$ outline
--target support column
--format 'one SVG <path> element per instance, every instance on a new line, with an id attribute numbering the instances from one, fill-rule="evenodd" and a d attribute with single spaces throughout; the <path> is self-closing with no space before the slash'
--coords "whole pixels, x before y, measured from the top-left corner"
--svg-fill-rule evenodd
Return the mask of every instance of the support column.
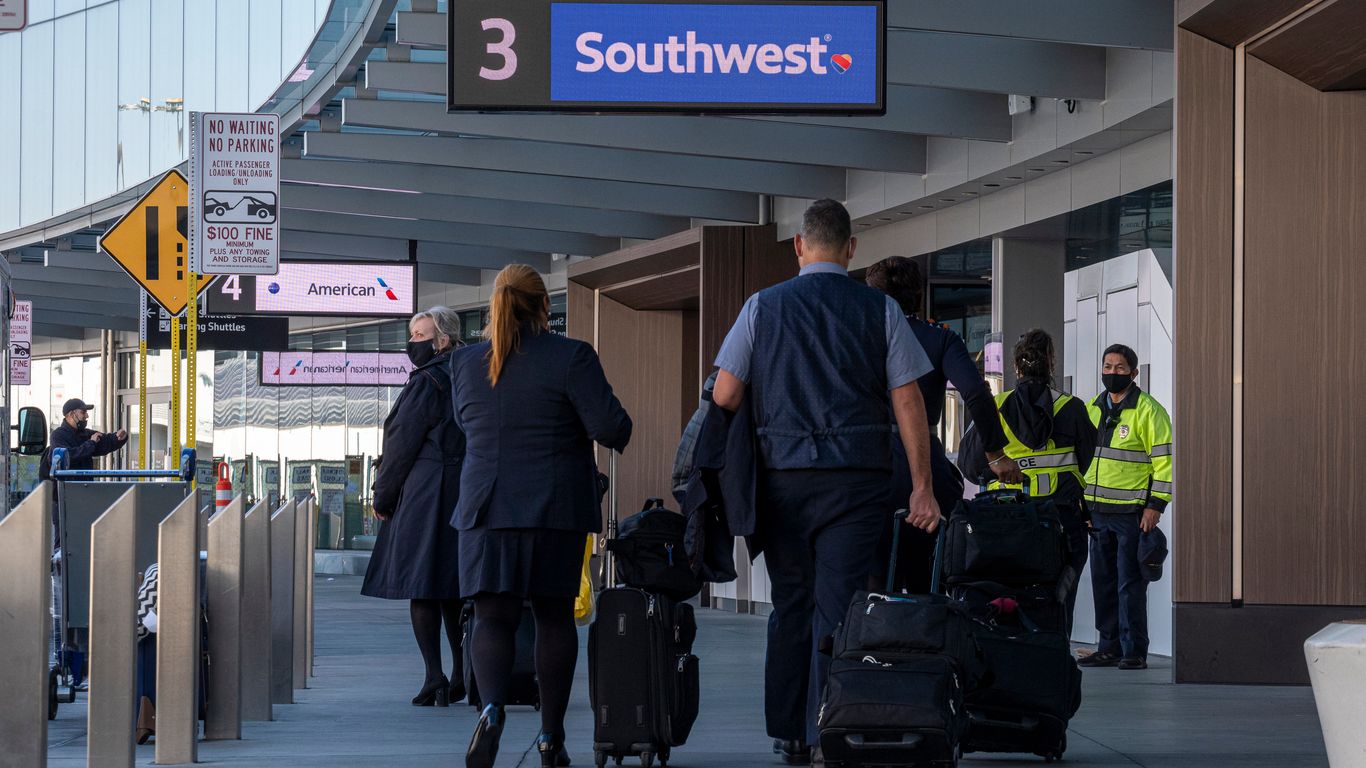
<path id="1" fill-rule="evenodd" d="M 128 490 L 92 524 L 90 551 L 90 638 L 91 680 L 88 710 L 88 764 L 105 768 L 132 768 L 134 761 L 135 676 L 137 599 L 135 584 L 139 583 L 135 563 L 139 488 L 135 485 Z"/>
<path id="2" fill-rule="evenodd" d="M 273 719 L 271 696 L 272 651 L 271 566 L 271 538 L 269 510 L 265 502 L 257 502 L 247 514 L 244 523 L 243 546 L 243 589 L 241 621 L 242 631 L 242 701 L 243 719 L 247 721 L 269 721 Z"/>
<path id="3" fill-rule="evenodd" d="M 995 238 L 993 242 L 992 303 L 992 329 L 1002 340 L 1004 388 L 1009 389 L 1015 386 L 1013 350 L 1020 336 L 1030 328 L 1041 328 L 1053 337 L 1056 357 L 1054 374 L 1060 386 L 1062 373 L 1064 316 L 1063 303 L 1065 263 L 1065 242 L 1054 240 L 1027 240 Z"/>
<path id="4" fill-rule="evenodd" d="M 0 648 L 5 648 L 5 662 L 0 665 L 0 691 L 17 693 L 0 697 L 0 768 L 41 768 L 47 764 L 48 736 L 49 654 L 51 650 L 51 575 L 52 529 L 50 518 L 52 502 L 50 484 L 43 482 L 6 517 L 0 520 L 0 563 L 4 564 L 4 577 L 0 579 Z"/>
<path id="5" fill-rule="evenodd" d="M 208 522 L 208 547 L 207 590 L 209 621 L 208 641 L 211 663 L 205 729 L 205 739 L 240 739 L 242 714 L 241 623 L 243 545 L 243 496 L 237 495 L 232 502 L 214 515 Z"/>
<path id="6" fill-rule="evenodd" d="M 197 745 L 199 733 L 199 680 L 201 649 L 201 606 L 199 594 L 200 562 L 197 538 L 199 515 L 194 497 L 187 497 L 159 526 L 158 561 L 158 615 L 156 685 L 157 691 L 156 764 L 161 765 L 197 763 Z"/>
<path id="7" fill-rule="evenodd" d="M 271 656 L 271 698 L 273 704 L 293 704 L 293 661 L 296 638 L 294 630 L 295 592 L 295 567 L 297 556 L 295 549 L 296 502 L 290 501 L 280 507 L 272 517 L 270 529 L 271 539 L 271 626 L 272 649 Z"/>

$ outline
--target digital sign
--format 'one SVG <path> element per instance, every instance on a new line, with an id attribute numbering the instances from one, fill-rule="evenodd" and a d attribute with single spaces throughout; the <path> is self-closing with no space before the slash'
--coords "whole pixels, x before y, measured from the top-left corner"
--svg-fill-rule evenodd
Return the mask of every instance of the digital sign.
<path id="1" fill-rule="evenodd" d="M 552 0 L 465 0 L 448 4 L 448 108 L 452 111 L 542 111 L 807 114 L 883 114 L 885 110 L 885 0 L 752 0 L 748 2 L 673 1 L 559 2 Z"/>
<path id="2" fill-rule="evenodd" d="M 211 314 L 234 315 L 277 315 L 300 316 L 335 315 L 370 317 L 409 317 L 416 312 L 416 264 L 405 262 L 326 261 L 320 262 L 281 262 L 276 275 L 231 275 L 223 277 L 207 292 L 207 312 Z"/>
<path id="3" fill-rule="evenodd" d="M 405 384 L 413 367 L 406 353 L 362 352 L 315 352 L 289 351 L 285 352 L 263 352 L 261 356 L 261 384 L 271 386 L 401 386 Z"/>

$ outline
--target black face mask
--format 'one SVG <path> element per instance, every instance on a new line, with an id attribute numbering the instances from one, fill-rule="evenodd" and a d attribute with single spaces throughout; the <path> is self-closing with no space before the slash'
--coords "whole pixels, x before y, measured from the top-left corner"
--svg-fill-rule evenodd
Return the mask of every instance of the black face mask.
<path id="1" fill-rule="evenodd" d="M 406 351 L 410 360 L 416 367 L 420 367 L 431 361 L 435 357 L 436 352 L 433 340 L 424 340 L 422 341 L 411 341 L 407 342 Z"/>
<path id="2" fill-rule="evenodd" d="M 1107 392 L 1117 395 L 1124 392 L 1132 385 L 1133 381 L 1132 376 L 1126 374 L 1110 373 L 1102 374 L 1102 383 Z"/>
<path id="3" fill-rule="evenodd" d="M 76 422 L 75 426 L 78 431 L 83 430 L 87 427 L 88 420 L 81 420 Z"/>

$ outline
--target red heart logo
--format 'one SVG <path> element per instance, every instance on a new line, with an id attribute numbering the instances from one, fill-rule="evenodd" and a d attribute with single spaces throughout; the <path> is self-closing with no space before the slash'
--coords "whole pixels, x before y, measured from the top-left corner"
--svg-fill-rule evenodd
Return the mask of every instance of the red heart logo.
<path id="1" fill-rule="evenodd" d="M 838 72 L 843 73 L 849 70 L 852 65 L 852 56 L 848 54 L 836 54 L 831 57 L 831 62 Z"/>

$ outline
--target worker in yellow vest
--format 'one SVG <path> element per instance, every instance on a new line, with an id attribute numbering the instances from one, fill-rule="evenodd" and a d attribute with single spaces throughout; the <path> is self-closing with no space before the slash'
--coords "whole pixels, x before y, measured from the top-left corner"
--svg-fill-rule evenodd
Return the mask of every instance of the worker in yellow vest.
<path id="1" fill-rule="evenodd" d="M 1015 347 L 1014 362 L 1017 380 L 1016 388 L 996 396 L 1000 424 L 1007 440 L 1004 452 L 1028 479 L 1030 496 L 1055 501 L 1068 543 L 1068 572 L 1066 576 L 1066 631 L 1070 634 L 1078 580 L 1087 560 L 1087 512 L 1083 502 L 1084 478 L 1093 456 L 1097 434 L 1083 401 L 1053 388 L 1055 353 L 1051 337 L 1044 330 L 1034 329 L 1025 333 Z M 992 462 L 985 454 L 978 429 L 970 428 L 960 444 L 959 467 L 968 478 L 987 480 L 992 489 L 1022 487 L 996 481 Z"/>
<path id="2" fill-rule="evenodd" d="M 1123 344 L 1113 344 L 1105 350 L 1102 362 L 1102 379 L 1105 390 L 1089 406 L 1090 417 L 1099 430 L 1095 459 L 1086 472 L 1086 502 L 1092 513 L 1091 570 L 1099 644 L 1096 653 L 1079 661 L 1083 667 L 1115 666 L 1128 670 L 1145 669 L 1148 646 L 1147 623 L 1147 582 L 1139 568 L 1140 539 L 1154 530 L 1172 496 L 1172 423 L 1166 409 L 1135 383 L 1138 363 L 1137 353 Z"/>

